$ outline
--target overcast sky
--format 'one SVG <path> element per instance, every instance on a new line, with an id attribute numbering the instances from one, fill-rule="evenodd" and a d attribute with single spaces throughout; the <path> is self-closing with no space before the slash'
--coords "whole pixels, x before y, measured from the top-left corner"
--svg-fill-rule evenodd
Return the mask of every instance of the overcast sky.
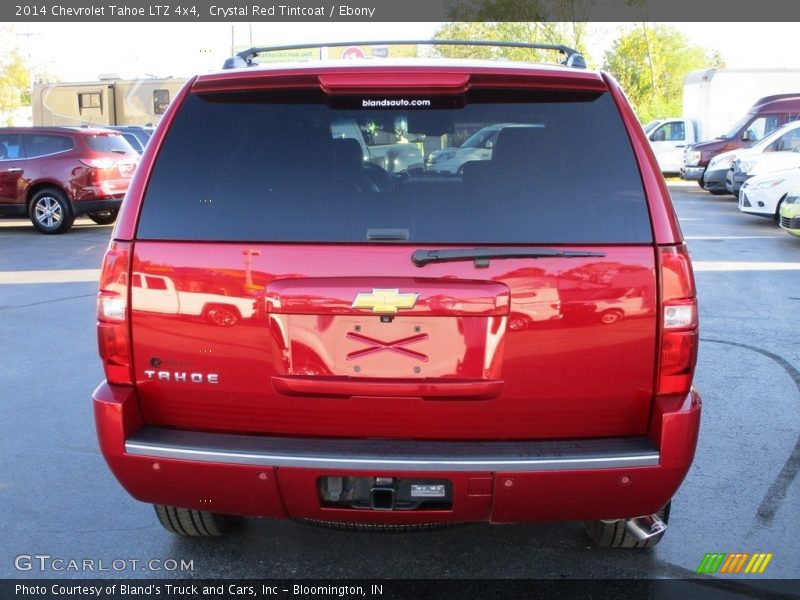
<path id="1" fill-rule="evenodd" d="M 35 70 L 47 70 L 64 81 L 93 81 L 101 74 L 114 73 L 126 78 L 142 76 L 184 76 L 218 69 L 230 54 L 232 42 L 237 47 L 249 45 L 251 37 L 254 44 L 263 45 L 353 40 L 430 38 L 437 27 L 438 23 L 285 23 L 264 22 L 260 23 L 133 23 L 35 23 L 14 25 L 12 30 L 17 47 L 28 57 Z M 687 34 L 692 42 L 721 52 L 730 68 L 800 68 L 800 54 L 797 50 L 798 23 L 678 23 L 673 25 Z M 593 23 L 595 45 L 590 50 L 595 61 L 601 62 L 603 52 L 626 25 Z"/>

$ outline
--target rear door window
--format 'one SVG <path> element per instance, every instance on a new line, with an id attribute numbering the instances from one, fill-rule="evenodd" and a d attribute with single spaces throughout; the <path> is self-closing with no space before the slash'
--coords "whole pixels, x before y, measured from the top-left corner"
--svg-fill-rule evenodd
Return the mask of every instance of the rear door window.
<path id="1" fill-rule="evenodd" d="M 0 134 L 0 160 L 13 160 L 23 158 L 21 139 L 20 134 Z"/>
<path id="2" fill-rule="evenodd" d="M 25 146 L 25 152 L 26 158 L 35 158 L 65 152 L 73 149 L 75 145 L 71 137 L 59 135 L 39 134 L 25 134 L 23 138 Z"/>
<path id="3" fill-rule="evenodd" d="M 484 90 L 461 98 L 391 99 L 339 99 L 335 104 L 322 97 L 300 97 L 294 102 L 264 93 L 190 94 L 173 122 L 151 174 L 137 232 L 138 239 L 282 242 L 381 243 L 651 243 L 652 236 L 647 206 L 632 146 L 612 98 L 606 93 L 490 93 Z M 492 152 L 479 154 L 460 147 L 469 137 L 482 130 L 492 132 Z M 428 167 L 430 154 L 449 149 L 457 164 L 447 176 Z"/>

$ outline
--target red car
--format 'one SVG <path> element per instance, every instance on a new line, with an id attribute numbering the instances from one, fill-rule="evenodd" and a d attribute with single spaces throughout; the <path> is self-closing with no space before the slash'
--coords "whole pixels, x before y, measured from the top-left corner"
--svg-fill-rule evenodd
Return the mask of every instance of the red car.
<path id="1" fill-rule="evenodd" d="M 138 155 L 119 133 L 101 129 L 70 127 L 20 127 L 0 129 L 0 217 L 28 217 L 39 231 L 46 234 L 62 233 L 69 230 L 77 216 L 86 215 L 97 224 L 109 224 L 114 222 L 138 161 Z"/>
<path id="2" fill-rule="evenodd" d="M 292 519 L 346 529 L 418 528 L 450 523 L 584 520 L 589 538 L 604 546 L 639 547 L 655 545 L 666 529 L 670 502 L 693 461 L 702 403 L 692 384 L 698 345 L 697 306 L 691 264 L 657 161 L 620 87 L 607 73 L 587 71 L 576 52 L 560 47 L 568 65 L 450 61 L 314 63 L 232 69 L 192 78 L 168 108 L 136 173 L 103 264 L 98 301 L 98 338 L 106 379 L 93 393 L 100 447 L 113 473 L 133 498 L 154 504 L 161 523 L 172 533 L 200 536 L 221 534 L 241 516 Z M 445 178 L 420 168 L 390 172 L 368 161 L 361 144 L 411 144 L 427 157 L 479 128 L 505 123 L 488 159 L 465 162 L 462 175 Z M 636 298 L 636 308 L 606 323 L 584 305 L 619 304 L 622 291 Z M 236 307 L 236 319 L 221 327 L 189 307 L 211 303 Z M 336 135 L 341 121 L 358 123 L 349 138 Z"/>

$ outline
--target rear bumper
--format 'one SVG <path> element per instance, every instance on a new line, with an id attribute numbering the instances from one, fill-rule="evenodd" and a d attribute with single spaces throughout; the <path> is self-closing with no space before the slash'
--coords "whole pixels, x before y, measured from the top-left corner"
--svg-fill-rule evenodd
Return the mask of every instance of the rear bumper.
<path id="1" fill-rule="evenodd" d="M 121 206 L 124 194 L 121 196 L 110 198 L 74 201 L 71 203 L 73 214 L 77 216 L 97 212 L 112 210 L 118 210 Z"/>
<path id="2" fill-rule="evenodd" d="M 467 522 L 472 521 L 517 522 L 623 518 L 655 513 L 672 497 L 692 463 L 698 433 L 701 402 L 697 394 L 660 401 L 654 411 L 648 437 L 547 442 L 468 442 L 385 440 L 310 439 L 194 432 L 143 426 L 134 388 L 102 384 L 93 395 L 100 449 L 113 472 L 125 489 L 140 501 L 232 514 L 278 518 L 300 518 L 369 523 Z M 448 479 L 453 485 L 453 504 L 450 510 L 380 511 L 321 507 L 317 480 L 324 475 L 427 478 Z"/>

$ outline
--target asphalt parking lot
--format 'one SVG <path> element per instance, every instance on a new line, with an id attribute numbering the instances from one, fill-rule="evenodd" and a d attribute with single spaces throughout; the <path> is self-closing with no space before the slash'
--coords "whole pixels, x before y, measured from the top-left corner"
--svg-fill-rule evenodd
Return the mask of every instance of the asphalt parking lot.
<path id="1" fill-rule="evenodd" d="M 415 534 L 356 534 L 323 530 L 292 522 L 250 521 L 242 531 L 222 540 L 180 539 L 163 531 L 150 508 L 131 499 L 114 480 L 97 449 L 89 395 L 104 375 L 96 351 L 94 306 L 96 270 L 112 229 L 82 220 L 65 236 L 42 236 L 27 221 L 0 220 L 0 354 L 3 358 L 0 431 L 0 519 L 0 577 L 108 577 L 285 578 L 692 578 L 706 552 L 773 552 L 765 577 L 800 578 L 800 353 L 796 331 L 800 302 L 800 240 L 782 232 L 771 220 L 740 214 L 732 197 L 716 197 L 689 185 L 670 188 L 695 264 L 700 301 L 701 345 L 695 383 L 704 399 L 702 429 L 695 463 L 673 503 L 669 530 L 661 544 L 651 551 L 616 551 L 591 548 L 578 523 L 507 526 L 473 525 Z M 20 572 L 17 556 L 40 554 L 66 559 L 126 560 L 126 568 L 104 572 L 62 572 L 35 567 Z M 745 595 L 758 596 L 751 588 L 760 576 L 717 575 Z M 191 571 L 169 570 L 167 560 L 192 562 Z M 160 559 L 160 570 L 141 566 L 151 559 Z"/>

